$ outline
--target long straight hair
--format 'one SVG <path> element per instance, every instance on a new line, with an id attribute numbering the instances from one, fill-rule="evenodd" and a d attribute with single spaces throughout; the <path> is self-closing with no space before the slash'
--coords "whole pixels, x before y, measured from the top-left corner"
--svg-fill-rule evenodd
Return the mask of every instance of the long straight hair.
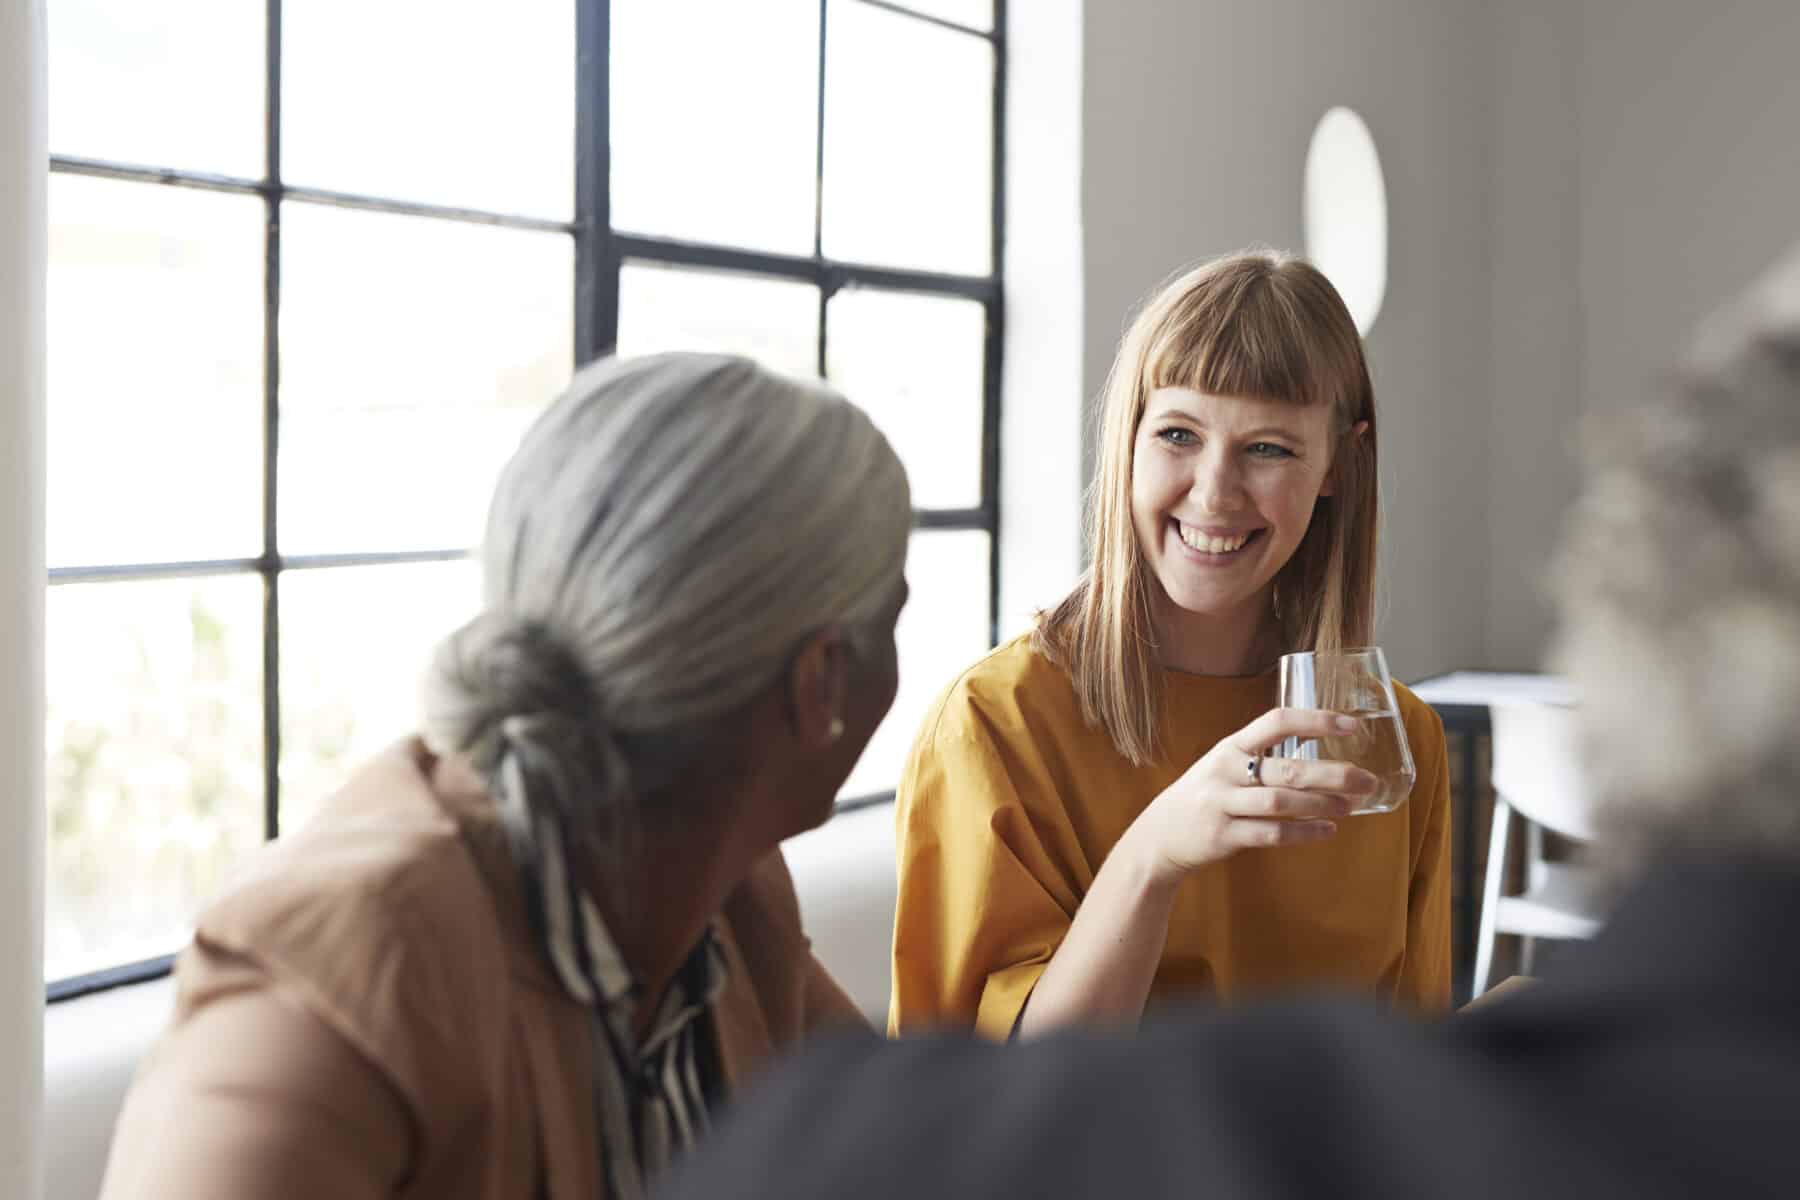
<path id="1" fill-rule="evenodd" d="M 1172 277 L 1142 305 L 1122 338 L 1103 392 L 1099 468 L 1087 499 L 1087 536 L 1093 561 L 1081 581 L 1057 607 L 1039 616 L 1033 645 L 1069 673 L 1088 723 L 1106 730 L 1122 756 L 1141 766 L 1160 757 L 1161 671 L 1151 602 L 1157 583 L 1136 537 L 1131 505 L 1136 436 L 1150 393 L 1165 386 L 1302 405 L 1329 405 L 1333 418 L 1332 495 L 1321 498 L 1301 543 L 1275 578 L 1275 618 L 1284 651 L 1365 645 L 1373 640 L 1379 510 L 1376 423 L 1372 385 L 1355 323 L 1333 286 L 1315 267 L 1293 256 L 1258 250 L 1217 259 Z M 1349 436 L 1358 421 L 1368 425 L 1360 437 Z"/>

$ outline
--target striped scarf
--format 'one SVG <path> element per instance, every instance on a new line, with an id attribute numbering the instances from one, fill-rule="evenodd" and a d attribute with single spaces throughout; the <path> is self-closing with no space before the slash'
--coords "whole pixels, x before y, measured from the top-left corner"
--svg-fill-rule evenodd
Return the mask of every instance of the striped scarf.
<path id="1" fill-rule="evenodd" d="M 648 1035 L 639 1043 L 632 1020 L 643 987 L 619 953 L 597 907 L 574 879 L 566 858 L 564 828 L 556 815 L 532 804 L 515 759 L 509 756 L 501 763 L 498 800 L 534 934 L 557 980 L 588 1011 L 592 1035 L 594 1092 L 602 1173 L 610 1200 L 643 1200 L 649 1181 L 709 1131 L 709 1116 L 700 1063 L 703 1017 L 724 986 L 727 962 L 710 928 L 669 984 Z"/>

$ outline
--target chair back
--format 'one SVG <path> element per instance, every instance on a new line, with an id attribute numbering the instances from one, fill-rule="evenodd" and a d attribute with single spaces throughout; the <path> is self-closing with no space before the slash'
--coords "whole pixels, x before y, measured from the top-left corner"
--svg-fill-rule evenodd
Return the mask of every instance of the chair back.
<path id="1" fill-rule="evenodd" d="M 1532 822 L 1567 838 L 1590 843 L 1596 836 L 1592 798 L 1577 749 L 1573 709 L 1545 704 L 1504 704 L 1490 708 L 1492 736 L 1492 781 L 1495 789 L 1515 810 Z"/>

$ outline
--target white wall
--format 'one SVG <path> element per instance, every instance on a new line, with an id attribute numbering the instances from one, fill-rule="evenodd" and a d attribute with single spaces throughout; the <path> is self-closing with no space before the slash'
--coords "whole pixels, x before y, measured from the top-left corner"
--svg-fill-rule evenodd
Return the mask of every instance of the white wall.
<path id="1" fill-rule="evenodd" d="M 1742 0 L 1646 5 L 1626 0 L 1588 0 L 1583 6 L 1581 116 L 1581 289 L 1586 302 L 1585 381 L 1589 405 L 1601 410 L 1630 404 L 1656 377 L 1701 318 L 1759 275 L 1774 257 L 1800 238 L 1800 5 L 1791 0 Z"/>
<path id="2" fill-rule="evenodd" d="M 1143 293 L 1179 265 L 1257 242 L 1303 251 L 1301 178 L 1308 143 L 1318 119 L 1331 105 L 1348 104 L 1366 118 L 1386 173 L 1391 229 L 1387 301 L 1367 341 L 1380 414 L 1385 504 L 1383 641 L 1397 674 L 1409 678 L 1477 662 L 1484 653 L 1488 562 L 1486 440 L 1492 377 L 1489 361 L 1489 119 L 1494 63 L 1486 5 L 1470 0 L 1205 0 L 1186 4 L 1118 0 L 1086 11 L 1083 201 L 1087 290 L 1085 389 L 1097 395 L 1126 313 Z"/>
<path id="3" fill-rule="evenodd" d="M 0 0 L 0 1197 L 33 1200 L 41 1190 L 42 860 L 44 505 L 44 372 L 45 154 L 44 8 L 40 0 Z"/>
<path id="4" fill-rule="evenodd" d="M 1493 388 L 1487 435 L 1489 484 L 1488 617 L 1484 665 L 1500 669 L 1535 670 L 1552 620 L 1545 572 L 1555 534 L 1573 492 L 1576 430 L 1582 373 L 1578 188 L 1582 169 L 1577 125 L 1581 19 L 1579 7 L 1564 0 L 1518 0 L 1495 20 L 1496 90 L 1493 153 L 1488 174 L 1493 225 L 1491 291 Z"/>
<path id="5" fill-rule="evenodd" d="M 1628 407 L 1648 389 L 1657 388 L 1698 322 L 1800 235 L 1800 5 L 1790 0 L 1644 4 L 1635 0 L 1511 0 L 1496 19 L 1497 93 L 1492 205 L 1495 215 L 1492 440 L 1488 662 L 1501 667 L 1527 667 L 1538 661 L 1551 620 L 1542 575 L 1567 503 L 1579 481 L 1583 419 Z"/>

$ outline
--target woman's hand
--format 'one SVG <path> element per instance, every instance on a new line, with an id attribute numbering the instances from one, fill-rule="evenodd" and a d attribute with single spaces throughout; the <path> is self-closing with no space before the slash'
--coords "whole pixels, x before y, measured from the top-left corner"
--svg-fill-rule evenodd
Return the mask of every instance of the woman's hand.
<path id="1" fill-rule="evenodd" d="M 1124 836 L 1158 880 L 1170 884 L 1207 863 L 1224 860 L 1242 849 L 1312 843 L 1331 837 L 1336 831 L 1335 819 L 1346 815 L 1361 797 L 1376 791 L 1378 778 L 1355 765 L 1336 761 L 1262 758 L 1265 752 L 1287 737 L 1309 739 L 1355 731 L 1356 718 L 1313 709 L 1274 709 L 1223 740 L 1150 803 Z"/>
<path id="2" fill-rule="evenodd" d="M 1350 812 L 1356 798 L 1373 793 L 1379 783 L 1372 773 L 1344 762 L 1262 758 L 1264 752 L 1287 737 L 1310 739 L 1356 730 L 1357 720 L 1336 713 L 1306 709 L 1276 709 L 1223 740 L 1150 803 L 1103 862 L 1068 931 L 1038 981 L 1016 1026 L 1021 1037 L 1079 1021 L 1131 1025 L 1141 1016 L 1166 940 L 1179 882 L 1195 869 L 1249 847 L 1300 844 L 1323 840 L 1335 832 L 1334 820 Z"/>

